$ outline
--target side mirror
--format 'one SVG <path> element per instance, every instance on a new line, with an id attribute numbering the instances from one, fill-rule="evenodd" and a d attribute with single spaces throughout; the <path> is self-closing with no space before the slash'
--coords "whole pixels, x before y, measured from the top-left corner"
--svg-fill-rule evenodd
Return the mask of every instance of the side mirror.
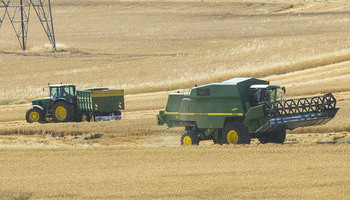
<path id="1" fill-rule="evenodd" d="M 284 94 L 286 93 L 286 90 L 284 85 L 282 88 L 281 88 Z"/>

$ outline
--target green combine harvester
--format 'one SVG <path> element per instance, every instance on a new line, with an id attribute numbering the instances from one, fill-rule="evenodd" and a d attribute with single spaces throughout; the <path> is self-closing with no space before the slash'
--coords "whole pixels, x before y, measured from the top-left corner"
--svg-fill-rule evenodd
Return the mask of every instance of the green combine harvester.
<path id="1" fill-rule="evenodd" d="M 331 93 L 320 96 L 296 99 L 289 99 L 285 100 L 281 99 L 282 94 L 285 93 L 285 88 L 277 85 L 270 85 L 268 81 L 260 80 L 252 78 L 234 78 L 220 83 L 213 83 L 192 88 L 189 93 L 173 93 L 169 95 L 167 105 L 165 110 L 159 112 L 157 116 L 158 120 L 158 125 L 164 125 L 165 123 L 170 127 L 185 127 L 185 131 L 181 138 L 181 145 L 198 145 L 201 140 L 212 140 L 216 143 L 223 144 L 249 144 L 252 138 L 258 138 L 261 143 L 284 143 L 287 129 L 292 130 L 298 127 L 310 126 L 324 124 L 331 120 L 340 108 L 336 106 L 336 100 Z"/>
<path id="2" fill-rule="evenodd" d="M 36 99 L 32 101 L 32 108 L 26 112 L 26 120 L 28 123 L 39 122 L 47 122 L 54 121 L 52 122 L 95 121 L 104 121 L 121 119 L 121 114 L 120 110 L 124 110 L 124 90 L 120 89 L 97 88 L 80 90 L 76 90 L 76 86 L 71 84 L 61 84 L 59 85 L 49 85 L 50 93 L 50 97 Z"/>

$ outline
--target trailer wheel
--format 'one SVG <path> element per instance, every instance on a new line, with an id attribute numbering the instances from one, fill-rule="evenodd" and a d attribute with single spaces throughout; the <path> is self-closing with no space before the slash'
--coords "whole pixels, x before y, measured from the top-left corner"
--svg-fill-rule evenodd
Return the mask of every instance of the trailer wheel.
<path id="1" fill-rule="evenodd" d="M 37 108 L 34 107 L 34 108 L 29 109 L 26 113 L 26 120 L 28 123 L 39 122 L 43 122 L 44 120 L 44 114 L 41 109 Z"/>
<path id="2" fill-rule="evenodd" d="M 53 121 L 56 122 L 68 122 L 73 121 L 74 113 L 73 106 L 72 106 L 68 103 L 63 101 L 59 101 L 53 105 L 53 113 L 52 111 L 53 117 Z"/>
<path id="3" fill-rule="evenodd" d="M 181 138 L 181 145 L 185 146 L 194 145 L 199 145 L 199 140 L 198 136 L 194 131 L 190 130 L 189 130 L 184 133 L 183 134 Z"/>
<path id="4" fill-rule="evenodd" d="M 225 144 L 250 144 L 251 138 L 251 137 L 248 131 L 241 122 L 234 122 L 226 125 L 223 130 L 222 139 L 222 143 Z"/>
<path id="5" fill-rule="evenodd" d="M 286 129 L 281 129 L 283 130 L 273 131 L 275 132 L 266 133 L 261 136 L 258 138 L 260 142 L 261 143 L 263 144 L 268 143 L 272 143 L 283 144 L 285 140 L 286 136 Z"/>
<path id="6" fill-rule="evenodd" d="M 81 117 L 81 121 L 84 122 L 90 122 L 90 118 L 88 114 L 86 113 L 82 113 Z"/>

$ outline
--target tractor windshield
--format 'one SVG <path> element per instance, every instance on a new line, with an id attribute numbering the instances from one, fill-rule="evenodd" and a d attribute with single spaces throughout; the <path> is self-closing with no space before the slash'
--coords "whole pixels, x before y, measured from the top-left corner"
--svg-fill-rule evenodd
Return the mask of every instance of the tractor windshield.
<path id="1" fill-rule="evenodd" d="M 61 85 L 59 86 L 50 86 L 50 96 L 52 100 L 56 100 L 57 98 L 61 98 L 70 99 L 74 97 L 75 95 L 75 87 L 73 86 L 69 86 Z"/>

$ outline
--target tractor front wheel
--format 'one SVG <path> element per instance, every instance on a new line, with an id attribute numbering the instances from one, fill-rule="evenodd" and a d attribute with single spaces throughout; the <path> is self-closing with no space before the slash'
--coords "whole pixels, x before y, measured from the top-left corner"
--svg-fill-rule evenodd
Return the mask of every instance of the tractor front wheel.
<path id="1" fill-rule="evenodd" d="M 71 105 L 67 102 L 63 101 L 59 101 L 53 105 L 53 113 L 52 111 L 53 117 L 53 121 L 56 122 L 68 122 L 73 121 L 74 113 L 73 106 Z"/>
<path id="2" fill-rule="evenodd" d="M 241 122 L 233 122 L 226 125 L 223 130 L 222 137 L 222 143 L 225 144 L 250 144 L 251 138 L 251 137 L 248 131 Z"/>
<path id="3" fill-rule="evenodd" d="M 44 120 L 44 114 L 42 110 L 38 108 L 35 107 L 30 109 L 26 112 L 26 120 L 28 123 L 39 122 L 43 122 Z"/>
<path id="4" fill-rule="evenodd" d="M 195 145 L 199 145 L 199 138 L 197 134 L 194 131 L 190 130 L 189 130 L 184 133 L 183 134 L 181 138 L 181 145 L 186 146 Z"/>

